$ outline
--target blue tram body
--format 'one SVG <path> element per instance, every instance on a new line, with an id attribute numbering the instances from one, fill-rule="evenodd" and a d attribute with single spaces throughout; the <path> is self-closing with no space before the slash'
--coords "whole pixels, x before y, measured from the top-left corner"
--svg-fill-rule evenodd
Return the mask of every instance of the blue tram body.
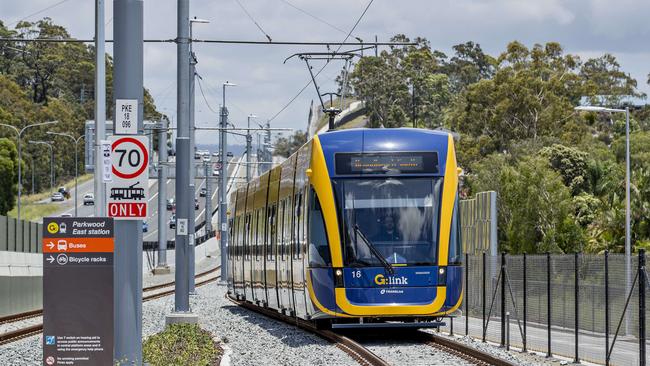
<path id="1" fill-rule="evenodd" d="M 230 197 L 230 238 L 228 283 L 231 296 L 298 317 L 327 323 L 335 327 L 368 326 L 424 326 L 441 324 L 433 320 L 456 314 L 462 299 L 462 272 L 458 204 L 458 173 L 453 140 L 448 133 L 415 129 L 352 129 L 324 133 L 315 137 L 280 165 L 247 184 L 240 185 Z"/>

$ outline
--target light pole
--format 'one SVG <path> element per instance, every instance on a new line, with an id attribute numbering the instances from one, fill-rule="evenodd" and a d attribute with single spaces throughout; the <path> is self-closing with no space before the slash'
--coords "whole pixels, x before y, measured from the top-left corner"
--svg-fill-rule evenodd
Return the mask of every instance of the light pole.
<path id="1" fill-rule="evenodd" d="M 50 150 L 50 166 L 51 164 L 50 171 L 50 194 L 54 193 L 53 192 L 54 182 L 54 167 L 53 162 L 54 156 L 52 143 L 48 141 L 38 141 L 30 140 L 27 142 L 32 144 L 47 145 Z"/>
<path id="2" fill-rule="evenodd" d="M 246 145 L 246 178 L 247 182 L 249 182 L 251 177 L 251 169 L 250 164 L 251 162 L 250 157 L 251 153 L 252 137 L 250 133 L 250 122 L 252 118 L 257 118 L 257 116 L 253 114 L 250 114 L 247 119 Z"/>
<path id="3" fill-rule="evenodd" d="M 190 149 L 189 162 L 190 166 L 189 187 L 189 194 L 192 199 L 195 199 L 195 190 L 196 166 L 194 162 L 193 155 L 195 148 L 195 83 L 196 73 L 195 66 L 197 63 L 197 58 L 193 51 L 192 39 L 193 35 L 193 25 L 196 23 L 209 23 L 209 20 L 194 18 L 189 19 L 189 63 L 190 67 L 189 82 L 189 139 Z M 195 216 L 194 203 L 189 205 L 188 220 L 189 253 L 188 260 L 189 269 L 188 284 L 190 294 L 195 294 L 195 280 L 194 276 L 195 266 Z"/>
<path id="4" fill-rule="evenodd" d="M 231 86 L 236 86 L 236 84 L 227 81 L 223 83 L 222 100 L 221 116 L 220 125 L 220 155 L 221 163 L 219 195 L 219 222 L 220 238 L 221 260 L 222 275 L 221 278 L 222 282 L 227 280 L 227 265 L 226 261 L 227 251 L 227 204 L 226 200 L 227 178 L 227 130 L 226 132 L 228 112 L 225 104 L 226 92 L 226 87 Z"/>
<path id="5" fill-rule="evenodd" d="M 28 128 L 45 125 L 54 124 L 59 122 L 57 121 L 50 121 L 46 122 L 38 123 L 28 125 L 20 129 L 14 126 L 7 124 L 0 123 L 0 126 L 11 128 L 15 132 L 17 136 L 18 150 L 18 190 L 17 213 L 17 219 L 20 220 L 21 218 L 21 203 L 22 181 L 22 171 L 21 167 L 22 155 L 22 144 L 21 139 L 23 134 Z"/>
<path id="6" fill-rule="evenodd" d="M 609 108 L 598 106 L 579 106 L 574 108 L 575 110 L 580 111 L 602 112 L 613 113 L 625 113 L 626 117 L 626 123 L 625 127 L 626 133 L 626 151 L 625 155 L 626 173 L 625 184 L 626 198 L 625 221 L 625 261 L 626 283 L 626 294 L 630 293 L 631 283 L 631 240 L 630 195 L 630 153 L 629 108 L 621 109 Z M 629 326 L 629 318 L 626 312 L 626 334 Z"/>
<path id="7" fill-rule="evenodd" d="M 85 137 L 81 135 L 75 138 L 75 137 L 69 134 L 65 133 L 61 133 L 48 131 L 47 134 L 52 135 L 61 136 L 69 138 L 74 142 L 75 150 L 75 195 L 74 199 L 75 211 L 75 217 L 78 217 L 78 142 Z"/>

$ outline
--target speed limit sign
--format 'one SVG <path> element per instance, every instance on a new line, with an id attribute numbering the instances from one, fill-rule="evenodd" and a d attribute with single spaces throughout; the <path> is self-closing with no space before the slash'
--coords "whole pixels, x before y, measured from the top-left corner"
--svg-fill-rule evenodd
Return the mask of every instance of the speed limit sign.
<path id="1" fill-rule="evenodd" d="M 142 219 L 147 217 L 148 193 L 148 165 L 149 159 L 148 138 L 144 136 L 112 136 L 111 141 L 111 166 L 113 177 L 113 181 L 107 185 L 107 211 L 109 217 L 125 219 Z"/>

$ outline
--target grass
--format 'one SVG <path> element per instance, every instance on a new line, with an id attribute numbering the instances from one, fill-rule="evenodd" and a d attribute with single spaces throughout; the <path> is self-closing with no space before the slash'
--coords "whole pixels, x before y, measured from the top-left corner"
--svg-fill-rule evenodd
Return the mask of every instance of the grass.
<path id="1" fill-rule="evenodd" d="M 357 128 L 365 126 L 365 121 L 369 118 L 365 115 L 360 115 L 352 120 L 345 123 L 338 128 L 341 129 L 346 129 Z"/>
<path id="2" fill-rule="evenodd" d="M 171 324 L 162 332 L 154 335 L 145 340 L 143 344 L 143 360 L 153 366 L 164 365 L 218 365 L 223 351 L 214 342 L 211 334 L 194 324 Z"/>
<path id="3" fill-rule="evenodd" d="M 32 195 L 23 195 L 21 201 L 21 219 L 31 221 L 39 221 L 44 217 L 52 215 L 64 207 L 60 204 L 54 204 L 49 202 L 51 192 L 48 190 Z M 78 185 L 93 178 L 93 174 L 85 174 L 78 177 Z M 54 188 L 56 189 L 60 186 L 64 186 L 69 189 L 74 187 L 74 178 L 65 182 Z M 17 207 L 15 206 L 8 214 L 9 217 L 17 218 Z M 39 203 L 45 200 L 47 200 L 47 203 Z"/>

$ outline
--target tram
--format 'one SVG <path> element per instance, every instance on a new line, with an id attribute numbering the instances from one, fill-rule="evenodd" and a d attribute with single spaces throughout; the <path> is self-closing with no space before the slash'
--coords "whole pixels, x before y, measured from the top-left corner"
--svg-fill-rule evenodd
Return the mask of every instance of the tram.
<path id="1" fill-rule="evenodd" d="M 405 128 L 392 129 L 353 129 L 328 132 L 317 135 L 281 164 L 248 183 L 241 184 L 230 196 L 229 226 L 230 244 L 228 255 L 228 292 L 231 297 L 333 328 L 382 327 L 434 327 L 442 325 L 445 317 L 458 315 L 463 292 L 462 285 L 463 270 L 459 223 L 458 174 L 453 137 L 446 132 Z"/>

